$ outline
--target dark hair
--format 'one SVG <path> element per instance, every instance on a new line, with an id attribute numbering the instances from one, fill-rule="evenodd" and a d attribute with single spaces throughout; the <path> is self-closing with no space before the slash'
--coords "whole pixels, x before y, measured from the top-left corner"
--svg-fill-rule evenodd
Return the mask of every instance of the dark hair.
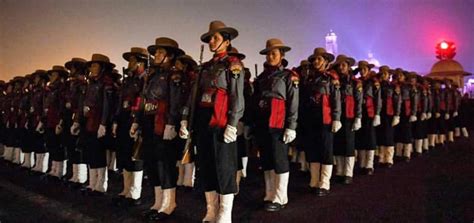
<path id="1" fill-rule="evenodd" d="M 225 32 L 219 32 L 222 36 L 224 41 L 227 40 L 231 41 L 229 40 L 231 40 L 231 35 L 229 33 Z"/>
<path id="2" fill-rule="evenodd" d="M 223 41 L 229 40 L 227 41 L 229 41 L 229 45 L 226 50 L 228 52 L 232 50 L 232 46 L 230 42 L 231 42 L 231 35 L 229 33 L 225 32 L 219 32 L 222 36 L 223 37 Z"/>

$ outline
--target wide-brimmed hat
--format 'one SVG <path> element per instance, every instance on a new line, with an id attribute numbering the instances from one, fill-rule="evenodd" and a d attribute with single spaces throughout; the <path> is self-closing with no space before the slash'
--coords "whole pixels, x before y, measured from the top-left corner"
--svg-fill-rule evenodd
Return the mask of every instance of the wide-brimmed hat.
<path id="1" fill-rule="evenodd" d="M 418 76 L 419 76 L 417 73 L 412 71 L 413 72 L 407 72 L 406 71 L 405 76 L 407 79 L 411 79 L 414 78 L 418 80 Z"/>
<path id="2" fill-rule="evenodd" d="M 13 85 L 17 83 L 20 83 L 21 84 L 26 80 L 25 77 L 21 76 L 15 76 L 11 81 L 10 79 L 10 83 L 14 84 Z"/>
<path id="3" fill-rule="evenodd" d="M 391 70 L 392 72 L 392 78 L 395 80 L 399 79 L 400 76 L 405 76 L 405 72 L 406 73 L 402 68 L 397 68 L 393 70 Z"/>
<path id="4" fill-rule="evenodd" d="M 106 56 L 102 54 L 96 53 L 94 53 L 91 58 L 92 59 L 85 64 L 87 65 L 85 66 L 90 67 L 92 63 L 98 63 L 105 67 L 110 68 L 108 69 L 113 69 L 115 66 L 115 64 L 111 63 L 109 57 Z"/>
<path id="5" fill-rule="evenodd" d="M 230 51 L 229 50 L 228 55 L 237 57 L 238 58 L 241 60 L 243 60 L 247 57 L 244 54 L 240 53 L 239 52 L 235 47 L 232 47 Z"/>
<path id="6" fill-rule="evenodd" d="M 355 62 L 355 59 L 347 56 L 343 54 L 341 54 L 337 56 L 335 61 L 332 66 L 334 67 L 338 65 L 343 62 L 347 62 L 349 66 L 350 67 L 354 66 Z"/>
<path id="7" fill-rule="evenodd" d="M 113 69 L 109 74 L 112 79 L 116 82 L 121 79 L 122 76 L 117 69 Z"/>
<path id="8" fill-rule="evenodd" d="M 301 60 L 300 62 L 300 66 L 309 66 L 312 64 L 307 60 Z"/>
<path id="9" fill-rule="evenodd" d="M 238 36 L 238 31 L 234 28 L 226 26 L 222 21 L 212 21 L 209 25 L 209 31 L 201 35 L 200 40 L 206 43 L 208 43 L 209 42 L 211 37 L 216 33 L 226 33 L 230 35 L 230 40 L 232 40 Z"/>
<path id="10" fill-rule="evenodd" d="M 64 66 L 58 65 L 54 65 L 51 70 L 48 70 L 47 73 L 49 75 L 53 73 L 54 72 L 58 72 L 58 74 L 62 77 L 67 77 L 69 73 Z"/>
<path id="11" fill-rule="evenodd" d="M 287 52 L 291 50 L 291 47 L 287 46 L 279 39 L 275 38 L 271 38 L 266 41 L 266 48 L 262 50 L 259 52 L 261 55 L 265 55 L 266 54 L 274 49 L 279 49 L 283 52 Z"/>
<path id="12" fill-rule="evenodd" d="M 387 72 L 389 73 L 393 73 L 393 69 L 392 71 L 389 66 L 385 65 L 383 65 L 379 67 L 379 73 Z"/>
<path id="13" fill-rule="evenodd" d="M 122 55 L 125 60 L 128 62 L 131 56 L 135 56 L 136 58 L 140 60 L 145 60 L 145 62 L 148 58 L 149 54 L 147 50 L 147 49 L 139 47 L 132 47 L 130 51 L 131 52 L 126 52 Z"/>
<path id="14" fill-rule="evenodd" d="M 38 76 L 42 79 L 47 80 L 49 78 L 48 75 L 47 71 L 45 70 L 39 69 L 37 70 L 31 74 L 33 79 L 37 76 Z"/>
<path id="15" fill-rule="evenodd" d="M 64 66 L 69 70 L 71 70 L 73 66 L 76 66 L 81 68 L 85 66 L 87 62 L 85 59 L 76 57 L 74 59 L 73 57 L 70 61 L 66 62 Z"/>
<path id="16" fill-rule="evenodd" d="M 375 66 L 374 64 L 370 64 L 370 63 L 364 60 L 362 60 L 358 62 L 358 68 L 366 67 L 370 69 L 374 68 Z"/>
<path id="17" fill-rule="evenodd" d="M 311 63 L 315 60 L 317 56 L 321 56 L 327 60 L 328 62 L 332 62 L 334 59 L 335 58 L 333 54 L 327 52 L 326 49 L 319 47 L 318 47 L 313 50 L 313 54 L 312 55 L 308 57 L 308 61 Z"/>
<path id="18" fill-rule="evenodd" d="M 185 54 L 185 52 L 181 49 L 180 49 L 178 44 L 177 41 L 167 37 L 159 37 L 155 39 L 155 44 L 153 45 L 148 46 L 148 52 L 153 55 L 155 54 L 157 48 L 160 47 L 166 49 L 167 51 L 169 53 L 168 51 L 172 51 L 170 52 L 174 53 L 175 57 L 178 57 Z"/>
<path id="19" fill-rule="evenodd" d="M 197 63 L 196 62 L 191 56 L 187 55 L 182 55 L 178 57 L 177 60 L 181 61 L 183 63 L 187 64 L 189 66 L 193 67 L 193 68 L 197 66 Z"/>

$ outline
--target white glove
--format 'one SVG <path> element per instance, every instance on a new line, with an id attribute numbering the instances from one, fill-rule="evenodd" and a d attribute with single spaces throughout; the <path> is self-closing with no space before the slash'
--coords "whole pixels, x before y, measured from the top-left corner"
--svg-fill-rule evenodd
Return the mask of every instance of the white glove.
<path id="1" fill-rule="evenodd" d="M 97 138 L 101 138 L 105 136 L 106 132 L 106 127 L 104 125 L 100 125 L 97 133 Z"/>
<path id="2" fill-rule="evenodd" d="M 7 128 L 11 127 L 10 126 L 9 122 L 7 120 L 6 127 Z"/>
<path id="3" fill-rule="evenodd" d="M 420 117 L 421 122 L 422 121 L 427 120 L 427 114 L 426 113 L 422 113 Z"/>
<path id="4" fill-rule="evenodd" d="M 398 116 L 394 116 L 392 122 L 392 127 L 397 126 L 400 122 L 400 117 Z"/>
<path id="5" fill-rule="evenodd" d="M 24 128 L 27 129 L 29 128 L 29 122 L 27 122 L 29 121 L 25 122 Z"/>
<path id="6" fill-rule="evenodd" d="M 431 119 L 432 115 L 431 111 L 430 113 L 429 111 L 427 114 L 426 120 L 427 120 Z"/>
<path id="7" fill-rule="evenodd" d="M 118 124 L 114 122 L 112 126 L 112 135 L 115 139 L 117 135 L 117 130 Z"/>
<path id="8" fill-rule="evenodd" d="M 283 135 L 283 140 L 285 144 L 287 144 L 293 141 L 296 137 L 296 131 L 291 129 L 285 129 L 285 131 Z"/>
<path id="9" fill-rule="evenodd" d="M 174 139 L 177 135 L 177 131 L 176 133 L 175 126 L 173 125 L 165 125 L 165 131 L 164 129 L 163 139 L 166 140 L 170 140 Z"/>
<path id="10" fill-rule="evenodd" d="M 80 130 L 80 124 L 78 122 L 74 122 L 70 129 L 71 135 L 77 136 L 78 134 L 79 136 Z"/>
<path id="11" fill-rule="evenodd" d="M 186 120 L 182 120 L 180 123 L 180 127 L 179 134 L 180 138 L 185 139 L 187 139 L 189 136 L 189 131 L 187 130 L 188 122 Z"/>
<path id="12" fill-rule="evenodd" d="M 247 141 L 248 140 L 251 138 L 250 132 L 251 130 L 250 126 L 245 125 L 244 128 L 243 135 L 244 133 L 244 137 Z"/>
<path id="13" fill-rule="evenodd" d="M 237 138 L 237 128 L 230 125 L 227 125 L 225 130 L 224 133 L 224 142 L 227 143 L 235 142 Z"/>
<path id="14" fill-rule="evenodd" d="M 63 129 L 62 130 L 62 126 L 63 125 L 59 124 L 57 126 L 56 124 L 55 131 L 56 136 L 57 135 L 61 134 L 61 133 Z"/>
<path id="15" fill-rule="evenodd" d="M 450 119 L 450 115 L 447 113 L 446 113 L 444 118 L 446 119 L 444 120 L 449 120 Z"/>
<path id="16" fill-rule="evenodd" d="M 136 139 L 134 140 L 138 139 L 138 127 L 139 127 L 138 123 L 132 123 L 131 127 L 129 131 L 129 133 L 130 137 Z"/>
<path id="17" fill-rule="evenodd" d="M 360 129 L 361 127 L 361 119 L 359 118 L 355 118 L 352 128 L 352 131 L 356 131 Z M 333 126 L 334 128 L 334 125 Z"/>
<path id="18" fill-rule="evenodd" d="M 44 132 L 43 123 L 40 121 L 37 126 L 36 129 L 37 132 L 41 134 L 45 133 Z"/>
<path id="19" fill-rule="evenodd" d="M 417 117 L 415 115 L 412 115 L 411 117 L 410 115 L 409 122 L 416 122 L 417 121 Z"/>
<path id="20" fill-rule="evenodd" d="M 239 121 L 237 127 L 237 135 L 240 136 L 243 134 L 244 128 L 244 123 Z"/>
<path id="21" fill-rule="evenodd" d="M 373 122 L 373 126 L 376 127 L 380 125 L 381 124 L 381 120 L 380 115 L 375 115 Z"/>
<path id="22" fill-rule="evenodd" d="M 342 123 L 339 121 L 333 121 L 332 124 L 332 132 L 334 133 L 338 132 L 341 128 L 342 127 Z"/>
<path id="23" fill-rule="evenodd" d="M 439 113 L 435 113 L 435 118 L 440 118 L 441 114 Z"/>
<path id="24" fill-rule="evenodd" d="M 458 116 L 458 112 L 454 112 L 453 115 L 453 117 L 457 117 Z"/>

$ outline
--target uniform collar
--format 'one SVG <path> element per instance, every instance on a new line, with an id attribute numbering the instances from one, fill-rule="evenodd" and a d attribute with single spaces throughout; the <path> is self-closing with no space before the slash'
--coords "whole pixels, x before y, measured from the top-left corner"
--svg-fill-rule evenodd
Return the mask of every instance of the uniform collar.
<path id="1" fill-rule="evenodd" d="M 221 60 L 227 57 L 228 55 L 227 51 L 224 52 L 220 53 L 218 53 L 214 54 L 212 61 L 216 62 Z"/>

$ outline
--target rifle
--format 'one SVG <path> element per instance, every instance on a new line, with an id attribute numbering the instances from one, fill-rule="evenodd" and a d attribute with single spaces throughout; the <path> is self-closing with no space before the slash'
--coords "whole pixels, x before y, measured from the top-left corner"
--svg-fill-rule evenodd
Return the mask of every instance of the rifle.
<path id="1" fill-rule="evenodd" d="M 259 74 L 258 73 L 258 66 L 259 65 L 255 64 L 255 76 L 256 78 Z"/>
<path id="2" fill-rule="evenodd" d="M 201 45 L 200 54 L 198 73 L 194 84 L 192 89 L 190 110 L 189 113 L 188 124 L 189 136 L 186 140 L 185 146 L 183 150 L 183 155 L 181 161 L 182 164 L 187 164 L 191 162 L 191 154 L 193 145 L 192 144 L 192 137 L 193 127 L 192 129 L 194 118 L 194 113 L 196 105 L 196 100 L 198 92 L 199 85 L 202 74 L 202 65 L 203 57 L 204 45 Z"/>
<path id="3" fill-rule="evenodd" d="M 142 148 L 143 138 L 139 131 L 138 135 L 139 135 L 132 148 L 132 160 L 141 160 L 142 156 Z M 151 58 L 149 54 L 148 56 L 147 63 L 147 68 L 145 69 L 145 73 L 143 77 L 143 81 L 144 81 L 141 94 L 142 99 L 144 95 L 150 70 L 150 62 Z"/>

